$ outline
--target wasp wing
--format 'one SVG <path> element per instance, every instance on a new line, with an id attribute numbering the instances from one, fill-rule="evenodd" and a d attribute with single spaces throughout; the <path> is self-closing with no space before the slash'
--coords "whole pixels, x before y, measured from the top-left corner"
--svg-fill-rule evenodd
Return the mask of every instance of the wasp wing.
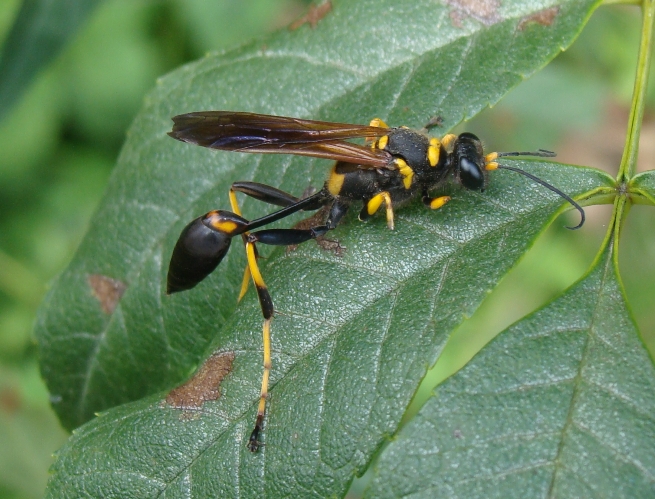
<path id="1" fill-rule="evenodd" d="M 379 137 L 389 132 L 387 128 L 337 123 L 241 112 L 207 111 L 191 113 L 175 116 L 173 129 L 168 135 L 178 140 L 210 148 L 249 153 L 272 153 L 302 155 L 337 160 L 375 168 L 394 168 L 391 155 L 385 151 L 351 143 L 344 140 L 361 137 Z"/>

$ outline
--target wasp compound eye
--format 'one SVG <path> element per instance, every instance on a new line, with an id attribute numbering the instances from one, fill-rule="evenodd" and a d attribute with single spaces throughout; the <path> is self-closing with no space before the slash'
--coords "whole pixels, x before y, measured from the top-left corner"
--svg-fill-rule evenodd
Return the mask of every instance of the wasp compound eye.
<path id="1" fill-rule="evenodd" d="M 167 293 L 169 294 L 193 288 L 212 272 L 222 260 L 229 249 L 233 236 L 239 233 L 239 228 L 246 225 L 247 221 L 230 212 L 222 211 L 214 211 L 195 219 L 184 228 L 174 248 L 169 267 L 167 278 Z"/>
<path id="2" fill-rule="evenodd" d="M 464 187 L 470 190 L 477 190 L 481 191 L 484 190 L 485 179 L 483 170 L 474 162 L 465 157 L 461 157 L 459 160 L 458 171 L 459 169 L 459 177 L 461 182 Z"/>

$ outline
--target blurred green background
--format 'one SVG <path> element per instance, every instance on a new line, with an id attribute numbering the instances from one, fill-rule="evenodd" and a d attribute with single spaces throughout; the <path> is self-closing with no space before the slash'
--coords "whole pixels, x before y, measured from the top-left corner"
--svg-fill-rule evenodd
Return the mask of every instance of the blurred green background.
<path id="1" fill-rule="evenodd" d="M 66 265 L 83 235 L 115 161 L 127 129 L 157 77 L 210 51 L 219 50 L 284 27 L 304 13 L 309 3 L 298 0 L 104 0 L 58 57 L 34 79 L 0 122 L 0 394 L 0 498 L 41 498 L 52 454 L 67 438 L 49 407 L 48 394 L 39 374 L 32 329 L 36 310 L 48 284 Z M 495 150 L 533 149 L 539 147 L 559 151 L 558 161 L 599 167 L 615 175 L 621 156 L 633 82 L 641 22 L 638 8 L 611 6 L 599 9 L 572 48 L 492 109 L 485 111 L 464 127 L 477 133 Z M 602 240 L 610 213 L 609 206 L 587 208 L 588 222 L 579 232 L 567 231 L 558 219 L 474 316 L 456 331 L 441 359 L 415 397 L 414 409 L 430 394 L 433 385 L 456 371 L 497 332 L 558 294 L 587 270 Z M 655 349 L 655 311 L 651 304 L 655 296 L 655 218 L 647 207 L 634 207 L 628 219 L 621 248 L 622 276 L 635 318 L 652 353 Z M 655 123 L 652 119 L 655 92 L 651 91 L 641 141 L 640 170 L 655 169 Z M 19 0 L 0 1 L 0 40 L 4 40 L 20 8 Z M 353 493 L 362 485 L 356 481 Z"/>

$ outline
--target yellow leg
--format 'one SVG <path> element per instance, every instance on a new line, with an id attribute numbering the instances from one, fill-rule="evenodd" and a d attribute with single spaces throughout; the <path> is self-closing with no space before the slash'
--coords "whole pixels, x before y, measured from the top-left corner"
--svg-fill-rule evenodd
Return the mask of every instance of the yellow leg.
<path id="1" fill-rule="evenodd" d="M 250 270 L 249 266 L 247 265 L 244 271 L 241 287 L 240 292 L 238 298 L 238 302 L 240 302 L 245 295 L 249 286 L 249 282 L 251 277 Z"/>
<path id="2" fill-rule="evenodd" d="M 238 298 L 239 303 L 246 293 L 249 286 L 250 276 L 250 269 L 248 265 L 247 265 L 244 271 L 240 292 Z M 231 206 L 232 212 L 242 217 L 242 214 L 238 202 L 235 191 L 231 188 L 229 192 L 229 198 Z M 245 245 L 246 241 L 247 233 L 243 233 L 242 237 Z"/>
<path id="3" fill-rule="evenodd" d="M 387 225 L 390 230 L 394 230 L 394 215 L 392 205 L 391 198 L 388 192 L 384 191 L 377 194 L 371 198 L 368 202 L 365 207 L 366 213 L 370 216 L 376 213 L 380 206 L 384 202 L 386 206 Z"/>
<path id="4" fill-rule="evenodd" d="M 232 211 L 236 214 L 240 216 L 242 216 L 242 215 L 238 202 L 236 195 L 236 192 L 231 188 L 229 192 L 229 198 L 231 206 Z"/>
<path id="5" fill-rule="evenodd" d="M 250 242 L 246 242 L 246 250 L 249 272 L 256 287 L 258 294 L 260 303 L 264 317 L 263 329 L 262 333 L 263 337 L 263 346 L 264 368 L 261 387 L 260 397 L 255 425 L 248 442 L 248 449 L 253 452 L 257 451 L 260 445 L 259 438 L 262 429 L 266 408 L 266 401 L 268 397 L 268 385 L 272 363 L 271 358 L 270 326 L 273 313 L 273 306 L 271 298 L 257 264 L 257 257 L 254 243 Z"/>
<path id="6" fill-rule="evenodd" d="M 257 414 L 256 419 L 255 426 L 250 436 L 248 444 L 248 449 L 252 452 L 256 452 L 261 444 L 259 440 L 259 436 L 263 426 L 266 408 L 266 401 L 268 397 L 268 386 L 271 367 L 270 330 L 271 319 L 265 319 L 263 326 L 264 363 L 264 368 Z"/>
<path id="7" fill-rule="evenodd" d="M 429 207 L 432 209 L 437 209 L 443 206 L 449 201 L 451 200 L 451 196 L 442 196 L 431 199 L 429 203 Z"/>

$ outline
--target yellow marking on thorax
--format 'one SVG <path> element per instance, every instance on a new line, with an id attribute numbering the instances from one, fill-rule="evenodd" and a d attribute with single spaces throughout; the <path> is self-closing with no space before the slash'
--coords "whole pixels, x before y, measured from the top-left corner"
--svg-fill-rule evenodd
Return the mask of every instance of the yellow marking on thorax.
<path id="1" fill-rule="evenodd" d="M 438 164 L 440 155 L 441 142 L 436 138 L 430 138 L 429 145 L 427 155 L 430 166 L 434 167 Z"/>
<path id="2" fill-rule="evenodd" d="M 414 172 L 412 169 L 403 159 L 398 158 L 394 160 L 403 179 L 403 184 L 406 189 L 410 189 L 413 180 Z"/>
<path id="3" fill-rule="evenodd" d="M 369 126 L 373 127 L 388 128 L 390 127 L 384 122 L 384 121 L 379 118 L 375 118 L 370 121 L 370 122 Z"/>
<path id="4" fill-rule="evenodd" d="M 369 126 L 373 127 L 384 128 L 389 128 L 389 126 L 383 121 L 379 118 L 375 118 L 370 121 Z M 377 142 L 374 137 L 366 137 L 364 142 L 372 142 L 371 146 L 373 149 L 377 148 Z"/>
<path id="5" fill-rule="evenodd" d="M 327 181 L 326 186 L 328 190 L 331 195 L 335 196 L 339 195 L 343 185 L 345 179 L 345 175 L 336 173 L 336 164 L 331 171 L 329 177 Z"/>
<path id="6" fill-rule="evenodd" d="M 383 135 L 385 136 L 380 137 L 376 143 L 373 145 L 379 149 L 383 150 L 387 147 L 389 139 L 388 135 Z"/>

